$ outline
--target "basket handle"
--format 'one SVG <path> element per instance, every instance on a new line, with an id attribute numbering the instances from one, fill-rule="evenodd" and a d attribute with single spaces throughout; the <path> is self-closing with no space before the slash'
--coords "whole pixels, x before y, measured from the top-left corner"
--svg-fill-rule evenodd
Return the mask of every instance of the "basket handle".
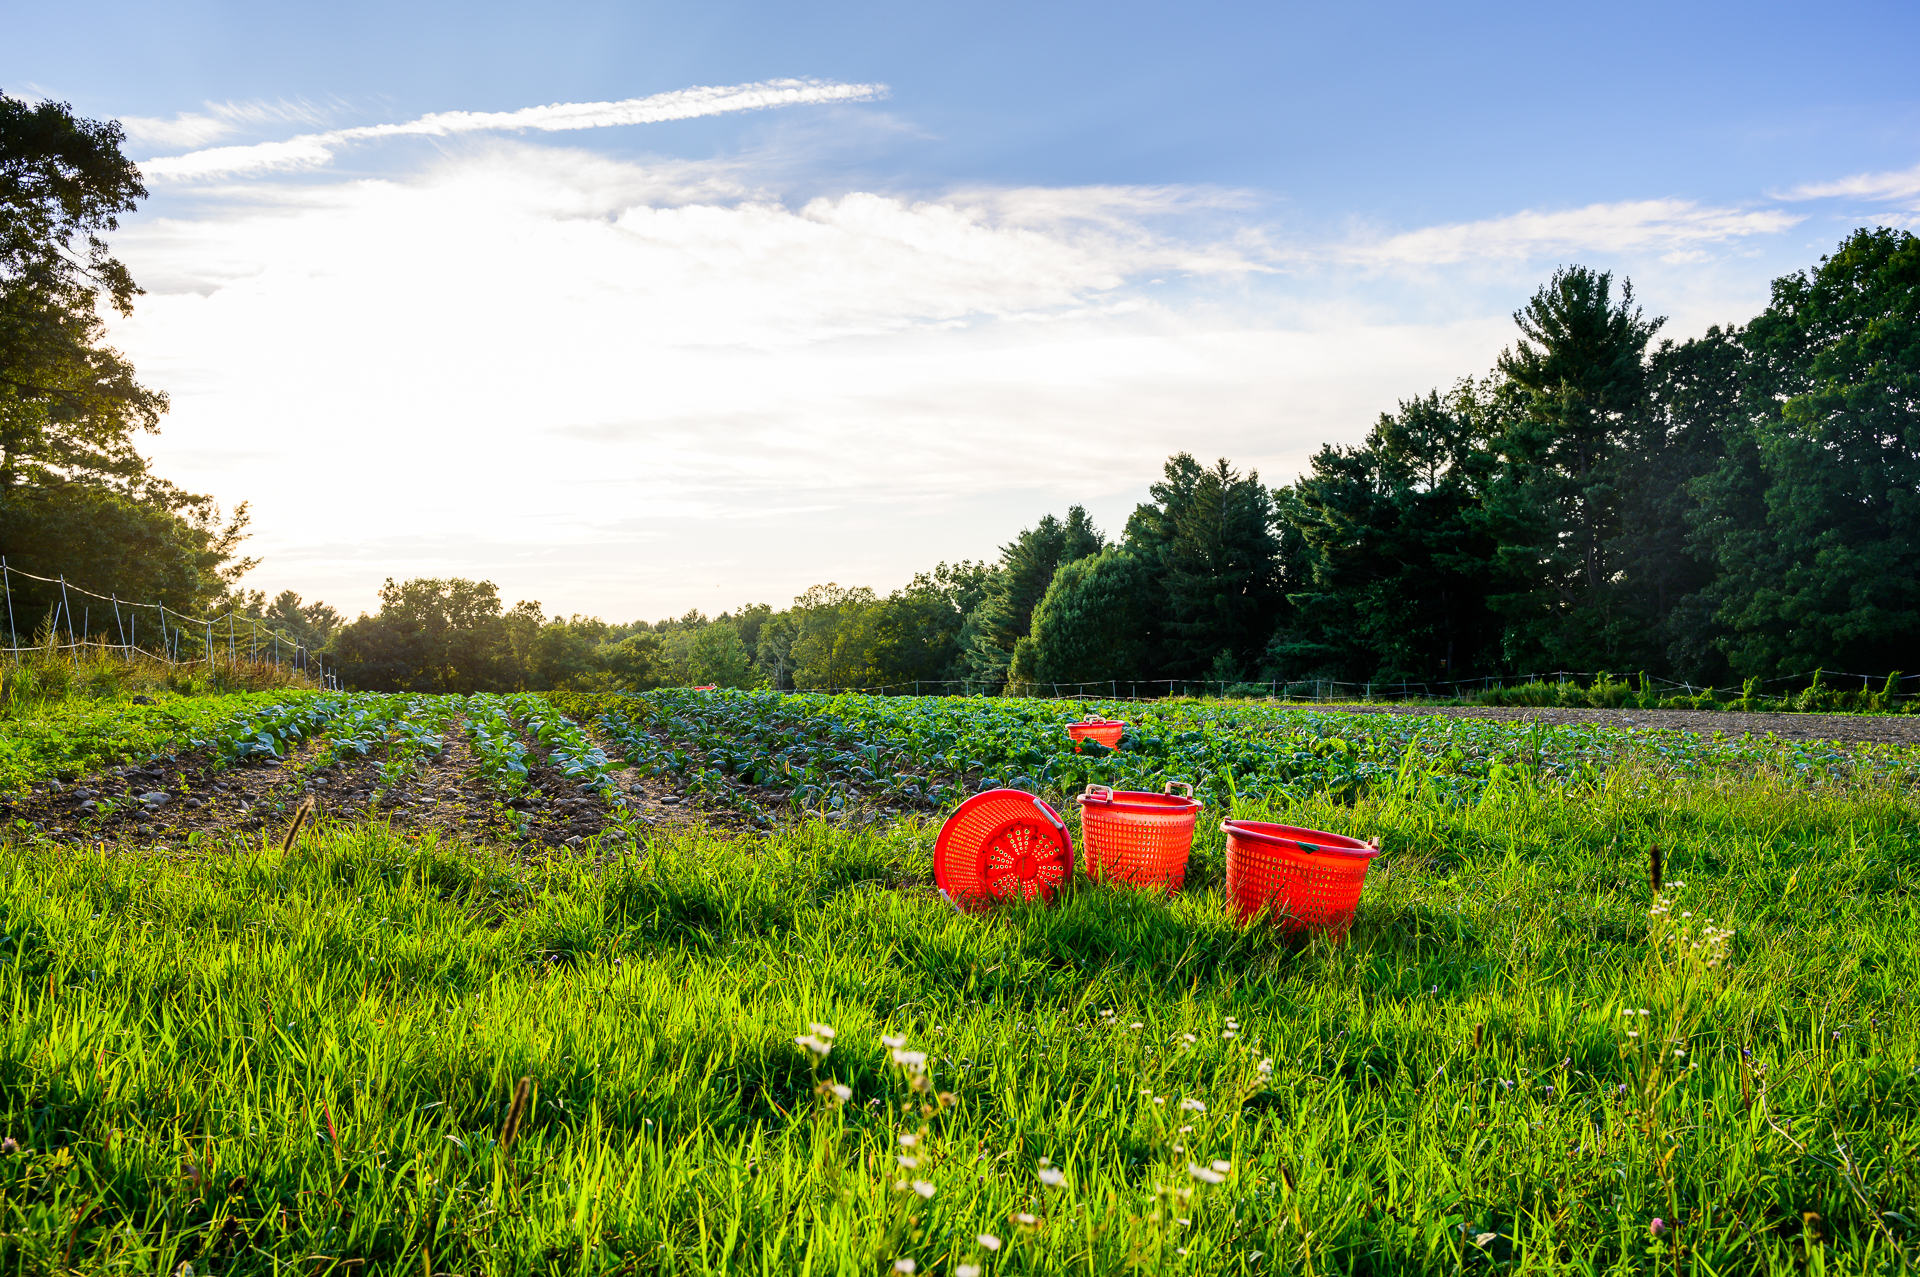
<path id="1" fill-rule="evenodd" d="M 1093 801 L 1109 803 L 1113 800 L 1113 791 L 1110 786 L 1095 784 L 1088 784 L 1080 797 L 1082 801 Z"/>
<path id="2" fill-rule="evenodd" d="M 1169 795 L 1175 795 L 1176 787 L 1183 792 L 1179 796 L 1191 799 L 1193 795 L 1193 787 L 1191 783 L 1180 781 L 1169 781 L 1164 785 L 1163 792 Z"/>

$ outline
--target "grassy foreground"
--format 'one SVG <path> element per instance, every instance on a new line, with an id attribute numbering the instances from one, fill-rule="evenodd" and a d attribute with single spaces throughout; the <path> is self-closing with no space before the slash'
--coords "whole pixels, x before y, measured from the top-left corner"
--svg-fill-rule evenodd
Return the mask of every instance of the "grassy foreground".
<path id="1" fill-rule="evenodd" d="M 1903 1272 L 1920 1239 L 1919 808 L 1895 788 L 1796 789 L 1772 779 L 1671 782 L 1627 769 L 1576 795 L 1498 791 L 1473 806 L 1389 799 L 1289 808 L 1288 819 L 1385 839 L 1350 945 L 1296 949 L 1229 925 L 1219 895 L 1220 835 L 1197 846 L 1194 889 L 1171 904 L 1082 886 L 1057 908 L 961 918 L 925 886 L 933 825 L 854 832 L 816 823 L 742 843 L 688 839 L 533 866 L 370 828 L 317 830 L 292 847 L 137 854 L 16 843 L 0 863 L 0 1270 L 261 1273 L 779 1272 L 785 1274 L 982 1273 Z M 1667 849 L 1673 910 L 1650 916 L 1645 848 Z M 826 1057 L 794 1044 L 817 1023 L 835 1030 Z"/>

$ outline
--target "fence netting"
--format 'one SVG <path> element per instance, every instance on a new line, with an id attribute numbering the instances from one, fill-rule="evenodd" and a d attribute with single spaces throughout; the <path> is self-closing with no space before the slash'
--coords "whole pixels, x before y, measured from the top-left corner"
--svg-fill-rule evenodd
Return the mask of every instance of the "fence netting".
<path id="1" fill-rule="evenodd" d="M 274 663 L 303 671 L 324 687 L 338 688 L 339 680 L 320 655 L 263 619 L 229 610 L 218 616 L 198 617 L 160 603 L 123 598 L 113 592 L 101 594 L 69 582 L 63 575 L 51 578 L 12 568 L 0 555 L 0 585 L 4 586 L 8 643 L 3 652 L 16 663 L 23 654 L 53 651 L 70 653 L 117 652 L 130 658 L 136 655 L 177 665 L 212 664 L 223 655 L 228 662 Z M 48 612 L 31 632 L 47 634 L 46 641 L 22 644 L 14 593 L 16 577 L 44 584 L 51 599 Z"/>

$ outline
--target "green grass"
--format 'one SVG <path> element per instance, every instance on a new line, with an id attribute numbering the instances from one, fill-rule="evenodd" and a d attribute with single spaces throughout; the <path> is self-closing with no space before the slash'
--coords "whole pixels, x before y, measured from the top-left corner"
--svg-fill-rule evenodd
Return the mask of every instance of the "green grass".
<path id="1" fill-rule="evenodd" d="M 1217 832 L 1197 845 L 1194 889 L 1172 903 L 1082 886 L 1057 907 L 961 918 L 925 886 L 932 825 L 855 832 L 812 823 L 754 841 L 664 840 L 605 861 L 531 864 L 365 828 L 310 832 L 287 853 L 256 845 L 164 857 L 17 843 L 0 878 L 0 1131 L 21 1147 L 0 1157 L 0 1271 L 262 1272 L 883 1274 L 907 1257 L 924 1273 L 1281 1272 L 1902 1272 L 1920 1238 L 1920 1028 L 1914 1015 L 1920 816 L 1910 792 L 1871 783 L 1810 793 L 1769 778 L 1680 782 L 1626 769 L 1584 793 L 1497 791 L 1475 805 L 1385 798 L 1290 807 L 1289 820 L 1385 838 L 1350 944 L 1294 948 L 1226 921 Z M 932 1087 L 955 1100 L 932 1114 L 881 1036 L 929 1053 Z M 1644 848 L 1666 848 L 1676 910 L 1650 918 Z M 1736 929 L 1724 966 L 1674 937 L 1709 916 Z M 518 1077 L 538 1088 L 510 1148 L 500 1138 Z M 813 1021 L 838 1031 L 825 1060 L 794 1046 Z M 1188 1172 L 1231 1162 L 1217 1186 Z"/>

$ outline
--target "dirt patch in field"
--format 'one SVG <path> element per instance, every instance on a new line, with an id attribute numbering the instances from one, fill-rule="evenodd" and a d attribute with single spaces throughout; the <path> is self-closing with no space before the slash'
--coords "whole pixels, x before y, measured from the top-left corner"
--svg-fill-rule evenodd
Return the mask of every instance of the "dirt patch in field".
<path id="1" fill-rule="evenodd" d="M 1707 736 L 1717 732 L 1731 737 L 1772 735 L 1786 740 L 1812 740 L 1857 744 L 1920 745 L 1920 715 L 1874 716 L 1642 709 L 1629 709 L 1390 705 L 1342 706 L 1317 706 L 1322 712 L 1361 714 L 1369 713 L 1484 718 L 1507 721 L 1540 722 L 1552 725 L 1590 723 L 1647 730 L 1672 730 Z"/>
<path id="2" fill-rule="evenodd" d="M 299 806 L 310 797 L 317 821 L 342 823 L 383 822 L 402 830 L 434 830 L 442 835 L 538 850 L 579 848 L 595 837 L 627 826 L 643 836 L 649 829 L 744 826 L 744 820 L 701 807 L 666 781 L 620 772 L 612 801 L 597 787 L 583 787 L 547 765 L 545 752 L 528 741 L 528 785 L 510 798 L 482 779 L 462 724 L 449 726 L 441 752 L 420 757 L 400 776 L 377 754 L 317 766 L 324 738 L 303 742 L 283 759 L 245 760 L 225 766 L 204 752 L 104 770 L 70 785 L 47 784 L 0 806 L 0 817 L 17 830 L 39 832 L 62 840 L 142 844 L 183 841 L 194 835 L 264 834 L 284 830 Z"/>

